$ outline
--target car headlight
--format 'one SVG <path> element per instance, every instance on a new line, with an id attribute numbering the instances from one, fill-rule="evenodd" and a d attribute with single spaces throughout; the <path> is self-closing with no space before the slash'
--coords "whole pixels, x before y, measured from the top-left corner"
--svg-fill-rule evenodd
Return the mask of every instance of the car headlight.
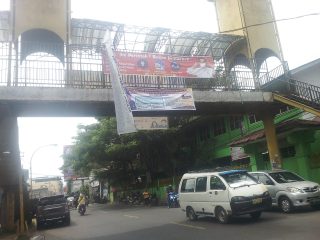
<path id="1" fill-rule="evenodd" d="M 246 201 L 249 199 L 247 197 L 241 196 L 234 196 L 236 197 L 232 197 L 232 201 L 238 202 L 242 201 Z"/>
<path id="2" fill-rule="evenodd" d="M 294 187 L 287 187 L 287 191 L 293 193 L 303 193 L 305 192 L 301 189 Z"/>

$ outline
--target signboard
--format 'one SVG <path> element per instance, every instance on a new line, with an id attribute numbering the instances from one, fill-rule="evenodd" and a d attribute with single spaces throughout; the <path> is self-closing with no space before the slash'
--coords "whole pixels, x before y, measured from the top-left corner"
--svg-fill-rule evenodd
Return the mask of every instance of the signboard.
<path id="1" fill-rule="evenodd" d="M 249 155 L 245 153 L 243 148 L 241 147 L 231 147 L 230 149 L 231 155 L 232 162 L 233 161 L 238 160 L 249 157 Z"/>
<path id="2" fill-rule="evenodd" d="M 64 176 L 64 179 L 65 181 L 74 179 L 78 177 L 79 176 L 76 176 L 72 167 L 70 165 L 68 168 L 64 168 L 63 172 Z M 73 145 L 65 145 L 63 148 L 63 155 L 66 155 L 64 156 L 71 154 Z"/>
<path id="3" fill-rule="evenodd" d="M 128 52 L 114 51 L 115 56 L 114 56 L 118 66 L 120 74 L 152 75 L 163 76 L 183 77 L 188 78 L 210 78 L 214 77 L 214 61 L 212 57 L 208 56 L 180 56 L 156 53 L 143 53 Z M 106 53 L 103 53 L 103 65 L 104 73 L 109 74 L 110 70 L 109 62 L 107 59 Z"/>
<path id="4" fill-rule="evenodd" d="M 138 130 L 155 130 L 164 129 L 168 129 L 168 118 L 166 117 L 134 117 L 134 121 L 135 125 Z"/>
<path id="5" fill-rule="evenodd" d="M 149 88 L 127 87 L 125 88 L 130 107 L 132 111 L 143 111 L 176 110 L 195 110 L 195 106 L 192 92 L 192 88 L 182 89 L 167 89 Z"/>

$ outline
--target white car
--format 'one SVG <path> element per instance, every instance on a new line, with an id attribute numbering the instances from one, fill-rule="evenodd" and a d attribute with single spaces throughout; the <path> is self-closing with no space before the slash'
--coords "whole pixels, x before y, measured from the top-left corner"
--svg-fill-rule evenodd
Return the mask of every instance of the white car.
<path id="1" fill-rule="evenodd" d="M 307 181 L 301 177 L 294 173 L 289 171 L 283 170 L 277 170 L 275 171 L 267 171 L 251 172 L 249 173 L 266 186 L 272 198 L 272 202 L 273 206 L 280 207 L 283 212 L 287 213 L 292 211 L 295 207 L 299 207 L 310 206 L 316 209 L 320 209 L 320 193 L 319 184 L 311 181 Z"/>

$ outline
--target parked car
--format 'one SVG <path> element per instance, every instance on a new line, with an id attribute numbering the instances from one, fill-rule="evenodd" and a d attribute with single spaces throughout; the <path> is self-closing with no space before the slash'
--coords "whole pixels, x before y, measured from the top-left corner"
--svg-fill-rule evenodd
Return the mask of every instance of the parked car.
<path id="1" fill-rule="evenodd" d="M 227 223 L 232 216 L 250 214 L 253 219 L 258 219 L 263 211 L 271 207 L 271 197 L 265 186 L 243 170 L 232 170 L 230 171 L 211 172 L 207 171 L 206 172 L 188 173 L 184 174 L 179 185 L 179 201 L 181 209 L 186 212 L 186 216 L 191 220 L 196 220 L 200 216 L 205 216 L 216 217 L 220 223 Z"/>
<path id="2" fill-rule="evenodd" d="M 268 171 L 250 172 L 250 174 L 267 187 L 270 194 L 272 198 L 272 202 L 273 206 L 279 207 L 283 212 L 287 213 L 291 212 L 294 208 L 299 207 L 310 206 L 319 210 L 320 206 L 320 193 L 319 184 L 314 182 L 308 181 L 304 179 L 296 174 L 292 172 L 284 170 L 278 170 L 276 171 Z"/>
<path id="3" fill-rule="evenodd" d="M 70 213 L 68 204 L 66 198 L 62 195 L 55 195 L 57 196 L 53 196 L 40 198 L 38 204 L 36 213 L 37 227 L 38 228 L 40 229 L 44 224 L 51 222 L 56 222 L 61 221 L 65 223 L 65 225 L 70 225 Z"/>

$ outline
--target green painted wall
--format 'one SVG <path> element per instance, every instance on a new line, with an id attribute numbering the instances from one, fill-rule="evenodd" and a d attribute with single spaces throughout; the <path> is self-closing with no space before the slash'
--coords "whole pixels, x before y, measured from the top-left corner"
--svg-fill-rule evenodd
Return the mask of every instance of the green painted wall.
<path id="1" fill-rule="evenodd" d="M 308 180 L 314 181 L 320 183 L 320 130 L 306 130 L 295 131 L 295 128 L 293 131 L 280 136 L 278 140 L 280 150 L 289 147 L 294 147 L 295 154 L 282 158 L 283 168 L 297 173 Z M 226 132 L 218 136 L 213 136 L 213 132 L 210 132 L 210 139 L 207 141 L 201 141 L 197 138 L 200 157 L 209 159 L 214 162 L 217 159 L 230 156 L 230 150 L 229 143 L 242 137 L 247 134 L 263 129 L 263 123 L 260 121 L 250 124 L 248 116 L 243 116 L 242 129 L 238 129 L 230 130 L 229 117 L 224 117 Z M 261 141 L 244 146 L 245 151 L 250 157 L 249 170 L 258 170 L 271 169 L 267 154 L 267 145 L 264 139 Z M 298 109 L 291 109 L 275 117 L 275 124 L 280 123 L 287 120 L 300 118 L 303 112 Z"/>

